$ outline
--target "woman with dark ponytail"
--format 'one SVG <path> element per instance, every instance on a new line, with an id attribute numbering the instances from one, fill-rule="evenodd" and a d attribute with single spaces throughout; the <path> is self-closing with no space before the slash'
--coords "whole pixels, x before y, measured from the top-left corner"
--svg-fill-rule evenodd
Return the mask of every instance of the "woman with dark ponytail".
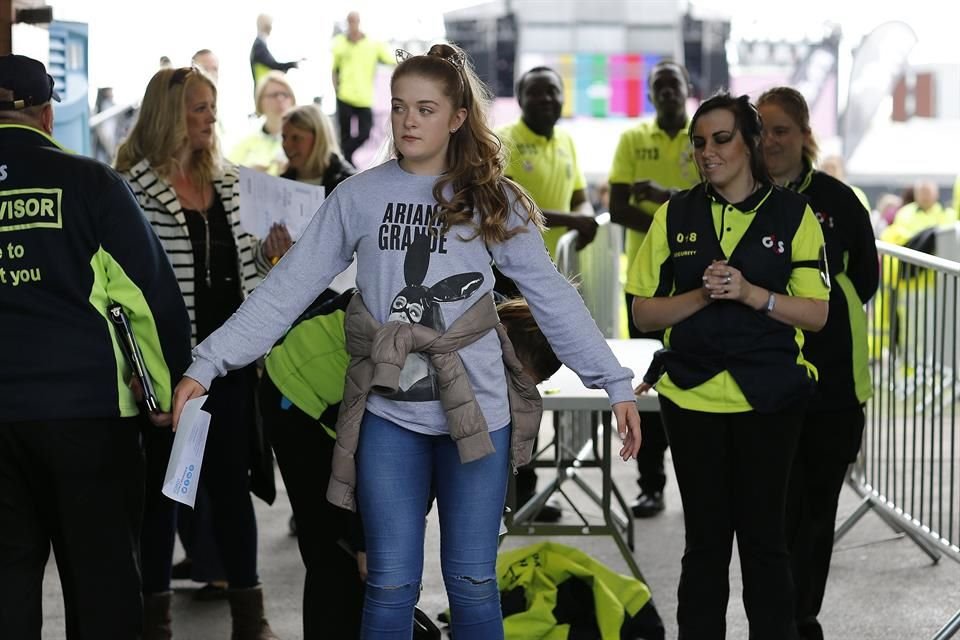
<path id="1" fill-rule="evenodd" d="M 736 534 L 743 577 L 743 598 L 752 638 L 795 639 L 791 573 L 784 531 L 784 513 L 790 466 L 796 450 L 804 409 L 814 384 L 815 370 L 803 357 L 801 329 L 816 331 L 826 322 L 829 287 L 819 264 L 824 239 L 816 218 L 802 197 L 772 184 L 762 157 L 760 117 L 747 97 L 720 93 L 705 101 L 693 116 L 689 130 L 702 183 L 673 197 L 656 212 L 650 231 L 629 269 L 627 291 L 636 296 L 632 310 L 634 323 L 643 331 L 665 330 L 664 347 L 644 381 L 656 385 L 683 505 L 686 539 L 678 597 L 679 637 L 683 640 L 724 638 L 729 590 L 728 573 L 733 541 Z"/>

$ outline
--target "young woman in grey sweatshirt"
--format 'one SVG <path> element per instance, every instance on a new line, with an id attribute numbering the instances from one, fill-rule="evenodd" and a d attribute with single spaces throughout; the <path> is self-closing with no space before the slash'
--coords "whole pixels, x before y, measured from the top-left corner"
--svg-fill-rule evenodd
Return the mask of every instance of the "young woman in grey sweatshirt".
<path id="1" fill-rule="evenodd" d="M 405 55 L 392 76 L 392 119 L 395 159 L 346 180 L 328 197 L 300 239 L 229 321 L 194 350 L 195 361 L 175 391 L 174 422 L 187 399 L 202 395 L 214 379 L 263 355 L 302 311 L 357 254 L 357 285 L 371 315 L 380 323 L 398 322 L 423 325 L 442 333 L 493 288 L 492 262 L 518 285 L 559 359 L 577 372 L 587 386 L 607 390 L 623 442 L 623 459 L 635 457 L 641 439 L 630 370 L 619 365 L 578 295 L 551 262 L 541 238 L 542 216 L 522 190 L 503 176 L 499 142 L 486 123 L 485 108 L 488 94 L 458 48 L 436 44 L 426 55 Z M 459 351 L 495 452 L 463 464 L 449 433 L 435 369 L 422 353 L 412 352 L 405 359 L 395 393 L 368 396 L 356 455 L 358 504 L 364 520 L 368 558 L 368 576 L 361 638 L 410 638 L 423 565 L 424 508 L 432 487 L 436 491 L 442 538 L 441 561 L 452 612 L 453 632 L 459 640 L 504 638 L 495 571 L 498 535 L 508 476 L 510 417 L 501 347 L 496 333 L 492 330 Z"/>

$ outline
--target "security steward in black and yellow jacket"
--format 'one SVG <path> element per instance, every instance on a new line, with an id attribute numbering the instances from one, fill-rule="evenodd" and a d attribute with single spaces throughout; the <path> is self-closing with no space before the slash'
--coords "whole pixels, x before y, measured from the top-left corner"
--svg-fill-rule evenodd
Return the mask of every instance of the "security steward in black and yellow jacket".
<path id="1" fill-rule="evenodd" d="M 708 186 L 701 185 L 674 197 L 657 213 L 651 231 L 629 273 L 627 289 L 641 297 L 675 296 L 704 287 L 702 276 L 713 260 L 724 259 L 741 272 L 744 279 L 771 292 L 767 304 L 759 310 L 738 302 L 718 300 L 665 331 L 665 350 L 657 356 L 662 375 L 656 384 L 684 508 L 687 539 L 678 616 L 698 619 L 705 629 L 723 613 L 703 601 L 691 612 L 683 592 L 726 592 L 727 571 L 733 534 L 737 534 L 747 596 L 748 616 L 770 605 L 769 598 L 778 592 L 790 605 L 790 585 L 773 582 L 764 555 L 773 553 L 785 561 L 782 527 L 787 475 L 794 454 L 804 408 L 814 389 L 814 369 L 802 355 L 803 332 L 769 316 L 782 294 L 827 299 L 827 290 L 819 275 L 818 261 L 822 240 L 814 217 L 800 197 L 766 184 L 742 203 L 728 203 Z M 774 525 L 779 515 L 779 535 L 767 528 Z"/>
<path id="2" fill-rule="evenodd" d="M 823 600 L 832 552 L 839 496 L 849 465 L 856 460 L 860 448 L 865 420 L 864 406 L 872 391 L 867 349 L 867 320 L 864 305 L 875 295 L 879 282 L 879 261 L 869 216 L 854 192 L 842 182 L 805 164 L 803 175 L 786 187 L 807 197 L 823 231 L 831 281 L 828 322 L 820 332 L 804 332 L 804 355 L 818 370 L 817 390 L 808 405 L 796 458 L 793 465 L 787 512 L 787 530 L 793 561 L 793 572 L 797 598 L 797 621 L 802 638 L 823 638 L 817 617 Z"/>
<path id="3" fill-rule="evenodd" d="M 629 270 L 626 290 L 636 296 L 632 315 L 640 330 L 665 328 L 664 349 L 655 361 L 657 368 L 646 381 L 656 385 L 683 505 L 686 540 L 678 596 L 677 621 L 681 638 L 723 638 L 729 590 L 729 564 L 736 533 L 744 585 L 744 603 L 752 637 L 794 639 L 793 594 L 784 524 L 787 484 L 806 404 L 814 389 L 815 369 L 803 356 L 803 327 L 820 328 L 827 318 L 828 283 L 821 259 L 823 234 L 804 198 L 771 184 L 760 155 L 760 121 L 748 98 L 719 94 L 701 104 L 690 125 L 697 166 L 708 181 L 673 197 L 657 211 L 647 236 Z"/>
<path id="4" fill-rule="evenodd" d="M 63 588 L 67 638 L 138 638 L 142 621 L 138 553 L 143 485 L 137 402 L 128 384 L 129 370 L 105 311 L 113 301 L 125 307 L 144 355 L 162 411 L 169 411 L 172 385 L 189 363 L 190 324 L 171 266 L 125 181 L 104 164 L 66 152 L 52 139 L 54 83 L 41 62 L 20 55 L 0 56 L 0 382 L 0 638 L 32 638 L 40 636 L 42 579 L 52 543 Z M 157 413 L 150 418 L 157 426 L 169 421 L 169 414 Z"/>
<path id="5" fill-rule="evenodd" d="M 838 501 L 848 467 L 858 457 L 864 426 L 864 405 L 872 391 L 868 360 L 867 320 L 864 305 L 875 295 L 879 282 L 879 261 L 870 216 L 851 187 L 813 167 L 819 149 L 810 127 L 810 113 L 804 97 L 795 88 L 782 86 L 766 90 L 757 101 L 764 124 L 764 156 L 774 181 L 807 198 L 824 235 L 831 286 L 827 324 L 818 332 L 804 332 L 804 356 L 818 368 L 818 389 L 809 402 L 791 474 L 786 513 L 786 528 L 796 595 L 797 632 L 802 640 L 822 640 L 825 634 L 818 620 L 830 566 Z"/>

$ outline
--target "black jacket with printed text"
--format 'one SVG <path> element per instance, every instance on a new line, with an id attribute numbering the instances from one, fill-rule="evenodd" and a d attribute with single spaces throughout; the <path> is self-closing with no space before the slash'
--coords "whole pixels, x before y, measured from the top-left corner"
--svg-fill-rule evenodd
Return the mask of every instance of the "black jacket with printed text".
<path id="1" fill-rule="evenodd" d="M 40 130 L 20 125 L 0 125 L 0 337 L 0 423 L 38 420 L 132 416 L 139 412 L 127 383 L 129 370 L 105 311 L 113 301 L 125 307 L 152 377 L 161 408 L 169 410 L 173 385 L 190 362 L 190 326 L 183 300 L 167 256 L 124 180 L 105 164 L 67 152 Z"/>

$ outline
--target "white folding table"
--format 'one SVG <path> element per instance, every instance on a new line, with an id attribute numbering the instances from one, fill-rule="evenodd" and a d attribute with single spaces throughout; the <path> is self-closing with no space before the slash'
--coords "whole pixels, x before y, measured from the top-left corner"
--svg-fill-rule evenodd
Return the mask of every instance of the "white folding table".
<path id="1" fill-rule="evenodd" d="M 614 539 L 632 573 L 642 581 L 642 575 L 633 557 L 634 535 L 632 515 L 621 493 L 613 483 L 611 475 L 611 458 L 617 455 L 620 446 L 611 449 L 612 431 L 611 407 L 605 391 L 584 388 L 578 376 L 566 367 L 562 367 L 557 373 L 540 385 L 545 410 L 554 412 L 554 439 L 534 454 L 533 465 L 538 468 L 553 468 L 556 474 L 543 489 L 518 510 L 514 511 L 515 487 L 512 481 L 508 501 L 512 509 L 505 519 L 509 534 L 546 536 L 609 535 Z M 655 352 L 663 346 L 658 340 L 634 339 L 630 340 L 607 340 L 621 364 L 631 368 L 634 373 L 633 386 L 639 385 Z M 554 493 L 561 493 L 580 521 L 576 524 L 549 524 L 535 522 L 535 516 Z M 569 479 L 602 510 L 602 523 L 592 523 L 564 490 L 563 485 Z M 639 411 L 658 411 L 659 404 L 656 392 L 652 390 L 636 398 Z M 586 468 L 599 468 L 601 473 L 601 489 L 599 495 L 579 471 Z M 553 449 L 553 460 L 542 459 L 543 454 Z M 615 497 L 620 510 L 613 508 L 612 501 Z"/>

